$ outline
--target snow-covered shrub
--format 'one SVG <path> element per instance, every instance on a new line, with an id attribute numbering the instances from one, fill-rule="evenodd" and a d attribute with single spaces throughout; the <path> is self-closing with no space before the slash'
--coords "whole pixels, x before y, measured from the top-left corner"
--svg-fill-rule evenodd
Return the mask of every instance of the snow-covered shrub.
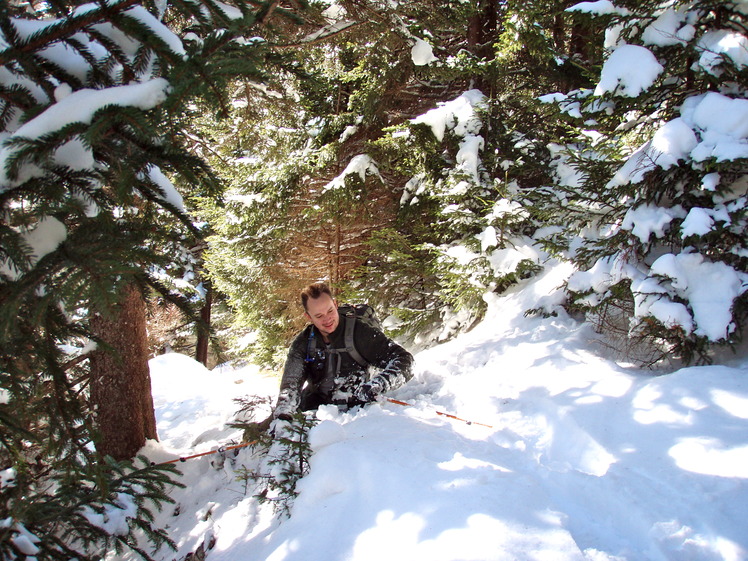
<path id="1" fill-rule="evenodd" d="M 165 530 L 153 527 L 154 508 L 161 509 L 164 503 L 174 502 L 167 496 L 174 486 L 183 487 L 174 477 L 179 473 L 173 465 L 151 466 L 145 457 L 140 457 L 134 462 L 116 462 L 108 460 L 109 475 L 105 480 L 95 470 L 79 464 L 76 473 L 57 473 L 39 483 L 31 472 L 19 472 L 11 481 L 0 482 L 0 559 L 96 559 L 112 551 L 119 553 L 133 549 L 144 559 L 151 559 L 144 547 L 143 537 L 154 551 L 165 545 L 176 550 L 176 545 Z"/>

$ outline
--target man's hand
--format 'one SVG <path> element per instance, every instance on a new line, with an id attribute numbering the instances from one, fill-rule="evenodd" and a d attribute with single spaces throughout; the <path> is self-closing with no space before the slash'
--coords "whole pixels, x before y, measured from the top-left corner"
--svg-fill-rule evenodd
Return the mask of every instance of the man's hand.
<path id="1" fill-rule="evenodd" d="M 374 381 L 360 385 L 354 394 L 354 398 L 358 403 L 364 404 L 376 401 L 378 396 L 382 391 L 382 386 Z"/>

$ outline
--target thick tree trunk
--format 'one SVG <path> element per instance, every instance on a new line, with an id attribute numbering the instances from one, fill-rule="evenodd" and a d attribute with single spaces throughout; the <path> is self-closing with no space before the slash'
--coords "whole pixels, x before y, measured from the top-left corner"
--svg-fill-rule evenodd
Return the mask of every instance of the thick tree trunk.
<path id="1" fill-rule="evenodd" d="M 112 314 L 94 316 L 91 323 L 94 333 L 112 348 L 106 349 L 102 346 L 91 356 L 91 401 L 100 435 L 96 450 L 102 455 L 109 455 L 118 460 L 132 458 L 145 443 L 146 439 L 157 439 L 156 424 L 148 362 L 145 304 L 139 290 L 132 284 L 124 289 L 123 297 Z"/>
<path id="2" fill-rule="evenodd" d="M 196 360 L 207 367 L 209 342 L 209 332 L 211 321 L 212 293 L 212 287 L 210 281 L 206 280 L 202 282 L 206 292 L 205 303 L 200 313 L 202 326 L 198 328 L 197 334 L 196 353 Z"/>

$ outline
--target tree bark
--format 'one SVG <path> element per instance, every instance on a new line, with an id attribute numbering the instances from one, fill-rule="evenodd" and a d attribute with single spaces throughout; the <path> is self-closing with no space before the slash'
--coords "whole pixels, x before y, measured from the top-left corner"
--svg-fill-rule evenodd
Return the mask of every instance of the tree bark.
<path id="1" fill-rule="evenodd" d="M 145 444 L 146 439 L 157 439 L 156 424 L 148 362 L 145 303 L 139 290 L 133 285 L 128 285 L 115 309 L 106 314 L 96 314 L 91 323 L 93 331 L 108 347 L 101 344 L 91 357 L 91 402 L 99 432 L 99 440 L 96 446 L 98 452 L 103 456 L 109 455 L 118 460 L 131 459 Z"/>
<path id="2" fill-rule="evenodd" d="M 478 5 L 478 10 L 469 20 L 466 38 L 469 50 L 481 59 L 488 61 L 494 59 L 494 50 L 493 45 L 498 33 L 498 15 L 499 5 L 497 0 L 481 0 Z M 475 87 L 490 95 L 491 86 L 490 78 L 484 75 L 477 76 Z"/>
<path id="3" fill-rule="evenodd" d="M 198 326 L 197 334 L 196 353 L 196 360 L 207 367 L 208 359 L 209 335 L 210 331 L 212 299 L 213 293 L 210 281 L 206 280 L 202 282 L 206 292 L 205 303 L 200 313 L 201 321 L 202 325 Z"/>

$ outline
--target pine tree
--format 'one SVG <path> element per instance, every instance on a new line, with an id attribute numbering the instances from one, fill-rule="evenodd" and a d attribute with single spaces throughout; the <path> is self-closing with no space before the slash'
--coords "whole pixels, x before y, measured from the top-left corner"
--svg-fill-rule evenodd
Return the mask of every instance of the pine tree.
<path id="1" fill-rule="evenodd" d="M 187 212 L 181 193 L 208 195 L 217 191 L 216 178 L 204 161 L 188 152 L 184 118 L 199 107 L 226 114 L 226 84 L 240 74 L 261 79 L 265 50 L 254 38 L 259 27 L 291 20 L 291 14 L 276 3 L 160 2 L 117 1 L 85 4 L 74 1 L 53 1 L 27 9 L 21 4 L 0 4 L 0 122 L 3 143 L 0 149 L 0 341 L 2 369 L 0 469 L 14 481 L 1 487 L 0 553 L 3 559 L 34 557 L 46 559 L 94 558 L 109 547 L 130 547 L 149 558 L 137 544 L 135 531 L 144 532 L 154 547 L 170 543 L 166 533 L 151 527 L 151 508 L 168 500 L 168 485 L 177 484 L 172 469 L 114 461 L 129 457 L 155 432 L 143 336 L 143 295 L 151 291 L 189 311 L 188 295 L 165 286 L 163 272 L 190 266 L 179 257 L 203 235 Z M 109 513 L 124 510 L 130 522 L 123 527 L 111 528 Z M 121 448 L 119 418 L 133 423 Z M 113 331 L 127 329 L 133 336 L 131 343 L 114 338 Z M 132 378 L 126 374 L 136 366 L 141 374 Z"/>
<path id="2" fill-rule="evenodd" d="M 457 2 L 401 2 L 395 11 L 367 1 L 340 2 L 335 15 L 326 11 L 328 32 L 307 35 L 282 52 L 297 61 L 270 93 L 238 87 L 232 129 L 221 131 L 224 149 L 212 159 L 232 184 L 225 206 L 207 206 L 205 217 L 217 228 L 208 259 L 213 279 L 239 312 L 240 332 L 254 331 L 257 337 L 245 351 L 256 359 L 273 361 L 270 352 L 299 328 L 298 290 L 309 281 L 324 278 L 338 284 L 340 299 L 371 301 L 383 314 L 399 318 L 398 334 L 411 337 L 439 327 L 458 309 L 465 316 L 457 323 L 465 328 L 484 310 L 483 290 L 501 290 L 533 269 L 527 262 L 516 270 L 495 273 L 485 252 L 506 248 L 514 232 L 525 236 L 548 211 L 519 189 L 550 184 L 548 143 L 565 125 L 549 123 L 537 98 L 550 84 L 582 82 L 579 57 L 570 62 L 575 35 L 593 28 L 564 15 L 562 2 L 502 3 L 487 0 L 476 4 Z M 469 138 L 452 122 L 436 137 L 428 124 L 411 121 L 479 86 L 486 89 L 484 101 L 477 103 Z M 498 242 L 482 251 L 478 236 L 488 227 L 498 229 Z M 475 257 L 461 264 L 451 254 L 460 243 L 475 249 Z M 518 205 L 532 207 L 517 213 L 500 210 Z M 278 109 L 285 104 L 295 105 L 293 112 Z"/>
<path id="3" fill-rule="evenodd" d="M 592 31 L 563 16 L 564 3 L 543 1 L 510 3 L 485 1 L 460 10 L 451 5 L 450 26 L 436 34 L 434 50 L 442 59 L 426 66 L 420 78 L 460 88 L 446 92 L 433 110 L 390 129 L 390 134 L 377 141 L 406 182 L 398 226 L 375 237 L 359 289 L 372 295 L 385 294 L 399 320 L 399 333 L 414 335 L 421 342 L 450 335 L 479 319 L 485 309 L 484 292 L 499 291 L 539 270 L 537 254 L 529 237 L 553 215 L 542 189 L 552 183 L 550 142 L 564 132 L 564 123 L 547 119 L 548 112 L 536 98 L 551 87 L 587 80 L 578 69 L 582 65 L 572 40 L 576 33 Z M 371 290 L 366 290 L 367 280 L 374 276 Z"/>
<path id="4" fill-rule="evenodd" d="M 337 15 L 328 11 L 304 28 L 306 34 L 286 45 L 276 47 L 281 54 L 293 60 L 269 97 L 267 92 L 250 91 L 240 86 L 235 104 L 236 126 L 228 132 L 231 139 L 214 161 L 221 161 L 232 186 L 224 206 L 207 206 L 205 216 L 216 228 L 207 261 L 217 287 L 228 294 L 244 328 L 256 330 L 259 337 L 249 352 L 261 360 L 273 360 L 267 352 L 285 341 L 299 326 L 300 315 L 296 300 L 300 288 L 312 281 L 324 278 L 342 287 L 368 258 L 368 240 L 381 228 L 392 226 L 397 219 L 398 203 L 406 180 L 392 175 L 378 160 L 381 154 L 372 141 L 380 137 L 385 126 L 434 102 L 419 98 L 421 91 L 408 90 L 415 69 L 410 54 L 416 39 L 397 13 L 369 2 L 345 2 Z M 421 13 L 429 8 L 413 1 L 406 8 Z"/>
<path id="5" fill-rule="evenodd" d="M 654 364 L 664 357 L 709 361 L 715 346 L 735 343 L 745 319 L 745 202 L 740 185 L 746 175 L 746 152 L 726 149 L 724 143 L 746 138 L 744 132 L 709 116 L 734 111 L 739 115 L 746 100 L 746 15 L 739 4 L 696 1 L 671 3 L 653 2 L 617 2 L 613 13 L 601 16 L 609 21 L 607 43 L 608 55 L 596 87 L 571 93 L 559 100 L 565 111 L 575 111 L 592 143 L 581 140 L 565 153 L 578 179 L 568 191 L 570 203 L 587 212 L 586 226 L 594 233 L 575 257 L 582 270 L 568 283 L 575 304 L 609 325 L 616 314 L 627 340 L 648 341 L 658 350 L 648 361 Z M 699 298 L 698 279 L 713 276 L 727 292 L 707 303 Z M 636 60 L 634 74 L 625 75 L 630 60 Z"/>

